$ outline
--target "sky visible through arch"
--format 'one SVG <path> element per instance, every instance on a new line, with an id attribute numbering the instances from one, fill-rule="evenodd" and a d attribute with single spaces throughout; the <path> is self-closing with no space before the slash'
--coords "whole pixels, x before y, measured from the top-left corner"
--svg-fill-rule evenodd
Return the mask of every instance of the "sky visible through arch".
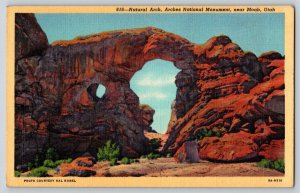
<path id="1" fill-rule="evenodd" d="M 175 84 L 175 77 L 180 70 L 176 68 L 172 62 L 156 59 L 158 60 L 153 60 L 146 63 L 141 70 L 135 73 L 130 82 L 131 88 L 139 97 L 141 104 L 147 104 L 151 106 L 155 111 L 153 124 L 151 125 L 154 130 L 161 133 L 165 133 L 170 119 L 171 111 L 171 105 L 174 100 L 176 96 L 176 92 L 177 88 Z"/>
<path id="2" fill-rule="evenodd" d="M 120 29 L 137 28 L 152 26 L 177 34 L 187 39 L 192 42 L 202 44 L 213 36 L 224 34 L 228 36 L 244 50 L 253 52 L 258 56 L 263 53 L 271 50 L 279 52 L 284 56 L 284 14 L 279 13 L 251 14 L 188 14 L 182 14 L 36 14 L 36 18 L 47 36 L 50 43 L 57 40 L 68 40 L 78 36 L 107 31 Z M 147 103 L 155 109 L 157 114 L 152 126 L 159 132 L 165 132 L 167 128 L 167 122 L 169 121 L 171 110 L 170 106 L 175 97 L 176 88 L 175 83 L 166 84 L 160 81 L 161 79 L 167 82 L 173 80 L 177 73 L 177 69 L 170 62 L 159 60 L 154 60 L 145 65 L 141 71 L 137 72 L 131 81 L 131 87 L 140 97 L 142 103 Z M 146 90 L 153 92 L 152 98 L 145 95 Z M 147 81 L 151 82 L 154 77 L 154 84 L 147 86 Z M 168 107 L 169 113 L 165 113 L 163 109 Z M 156 108 L 160 106 L 161 112 Z M 169 101 L 163 102 L 166 98 Z M 168 76 L 174 76 L 173 79 Z M 166 106 L 161 106 L 162 103 Z M 141 73 L 145 75 L 138 75 Z"/>

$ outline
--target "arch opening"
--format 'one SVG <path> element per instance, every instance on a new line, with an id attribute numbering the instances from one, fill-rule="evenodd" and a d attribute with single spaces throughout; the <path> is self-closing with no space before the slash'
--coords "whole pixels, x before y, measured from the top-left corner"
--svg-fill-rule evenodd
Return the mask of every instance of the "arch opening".
<path id="1" fill-rule="evenodd" d="M 143 104 L 148 105 L 155 110 L 153 121 L 151 125 L 152 129 L 160 133 L 166 133 L 170 119 L 172 111 L 171 107 L 176 97 L 177 88 L 175 84 L 175 76 L 181 71 L 171 62 L 159 59 L 158 59 L 147 62 L 143 67 L 143 68 L 135 73 L 130 82 L 130 86 L 132 90 L 136 93 L 139 98 L 141 106 Z"/>
<path id="2" fill-rule="evenodd" d="M 106 87 L 104 87 L 104 85 L 96 83 L 94 83 L 90 85 L 87 89 L 88 92 L 91 97 L 92 97 L 93 101 L 97 102 L 98 101 L 102 98 L 103 98 L 106 92 Z"/>

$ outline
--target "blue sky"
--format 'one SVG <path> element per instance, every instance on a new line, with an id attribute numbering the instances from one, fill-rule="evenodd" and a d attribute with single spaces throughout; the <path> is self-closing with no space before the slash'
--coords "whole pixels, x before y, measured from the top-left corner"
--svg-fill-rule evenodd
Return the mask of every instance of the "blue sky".
<path id="1" fill-rule="evenodd" d="M 176 96 L 176 92 L 175 77 L 180 70 L 178 69 L 170 62 L 158 59 L 157 60 L 153 60 L 144 65 L 144 67 L 134 75 L 130 82 L 131 88 L 138 95 L 140 99 L 140 103 L 149 105 L 155 110 L 154 119 L 152 126 L 156 131 L 164 133 L 166 131 L 169 121 L 171 113 L 171 105 Z"/>
<path id="2" fill-rule="evenodd" d="M 224 34 L 227 35 L 245 51 L 251 51 L 257 55 L 259 55 L 270 50 L 277 51 L 284 55 L 284 14 L 276 13 L 272 14 L 36 14 L 37 20 L 46 34 L 50 43 L 57 40 L 68 40 L 80 35 L 86 35 L 99 32 L 119 29 L 138 28 L 152 26 L 177 34 L 195 43 L 203 44 L 212 36 Z M 143 67 L 143 69 L 136 73 L 130 83 L 132 88 L 140 98 L 140 102 L 152 106 L 156 111 L 152 127 L 161 133 L 166 131 L 171 112 L 170 106 L 176 95 L 176 88 L 174 83 L 174 79 L 179 70 L 170 62 L 159 60 L 153 60 Z"/>

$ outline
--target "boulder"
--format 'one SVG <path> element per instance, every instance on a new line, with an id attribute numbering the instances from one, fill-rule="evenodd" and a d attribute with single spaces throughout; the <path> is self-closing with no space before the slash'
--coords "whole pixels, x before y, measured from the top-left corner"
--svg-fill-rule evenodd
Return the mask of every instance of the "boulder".
<path id="1" fill-rule="evenodd" d="M 280 159 L 284 160 L 284 140 L 273 140 L 269 143 L 271 144 L 263 144 L 260 149 L 259 154 L 261 156 L 272 161 L 276 161 L 276 160 Z"/>
<path id="2" fill-rule="evenodd" d="M 177 161 L 175 162 L 182 162 L 195 163 L 199 162 L 198 147 L 198 145 L 196 141 L 188 141 L 184 143 L 183 144 L 177 151 L 174 156 L 174 159 Z"/>
<path id="3" fill-rule="evenodd" d="M 206 160 L 226 162 L 248 161 L 252 159 L 257 157 L 259 151 L 259 147 L 255 142 L 252 135 L 242 131 L 238 133 L 226 134 L 222 137 L 204 137 L 199 143 L 199 157 Z"/>
<path id="4" fill-rule="evenodd" d="M 96 163 L 96 159 L 95 158 L 91 156 L 86 156 L 88 157 L 80 157 L 76 158 L 73 162 L 75 162 L 73 163 L 79 166 L 90 167 L 91 167 Z"/>
<path id="5" fill-rule="evenodd" d="M 16 170 L 21 172 L 24 173 L 22 172 L 27 172 L 28 170 L 28 166 L 26 165 L 17 165 L 16 168 Z"/>
<path id="6" fill-rule="evenodd" d="M 96 160 L 94 157 L 90 156 L 83 156 L 77 158 L 70 163 L 63 163 L 59 165 L 58 172 L 63 176 L 71 176 L 86 177 L 93 176 L 97 173 L 96 172 L 95 170 L 91 168 L 96 162 Z"/>
<path id="7" fill-rule="evenodd" d="M 88 177 L 96 175 L 96 171 L 85 167 L 75 166 L 77 167 L 67 166 L 63 164 L 60 167 L 60 174 L 63 176 L 71 176 L 84 177 Z"/>

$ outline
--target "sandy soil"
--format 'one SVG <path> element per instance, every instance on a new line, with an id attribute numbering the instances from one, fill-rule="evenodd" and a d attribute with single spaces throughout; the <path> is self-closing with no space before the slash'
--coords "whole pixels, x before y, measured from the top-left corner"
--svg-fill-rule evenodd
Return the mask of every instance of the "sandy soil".
<path id="1" fill-rule="evenodd" d="M 255 165 L 257 164 L 253 162 L 251 163 L 215 163 L 204 161 L 197 163 L 190 164 L 188 163 L 177 163 L 171 158 L 160 158 L 155 160 L 141 159 L 139 163 L 135 163 L 128 165 L 123 165 L 109 166 L 109 162 L 99 162 L 92 167 L 97 172 L 95 176 L 123 176 L 137 176 L 135 177 L 143 176 L 156 177 L 179 176 L 283 176 L 284 174 L 272 169 L 260 168 Z"/>

